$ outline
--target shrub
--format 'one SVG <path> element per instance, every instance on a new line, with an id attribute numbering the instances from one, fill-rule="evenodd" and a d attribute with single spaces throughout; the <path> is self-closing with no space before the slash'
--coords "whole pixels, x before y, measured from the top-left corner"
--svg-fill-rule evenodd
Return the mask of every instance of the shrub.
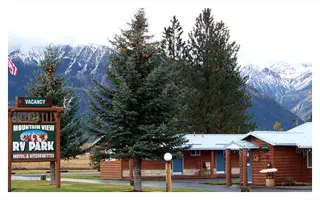
<path id="1" fill-rule="evenodd" d="M 289 177 L 285 178 L 285 179 L 282 183 L 281 185 L 284 186 L 292 186 L 296 185 L 296 183 L 293 179 L 292 177 Z"/>

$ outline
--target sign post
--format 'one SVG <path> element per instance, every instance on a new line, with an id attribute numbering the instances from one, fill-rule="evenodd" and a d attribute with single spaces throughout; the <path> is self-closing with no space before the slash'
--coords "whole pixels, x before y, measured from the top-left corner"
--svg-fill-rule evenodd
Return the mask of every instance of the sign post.
<path id="1" fill-rule="evenodd" d="M 52 98 L 42 98 L 18 97 L 16 99 L 17 107 L 9 107 L 8 112 L 8 191 L 11 191 L 11 180 L 12 162 L 56 162 L 56 187 L 60 188 L 61 184 L 60 179 L 60 121 L 61 113 L 65 109 L 61 107 L 52 107 Z"/>
<path id="2" fill-rule="evenodd" d="M 59 188 L 61 187 L 60 172 L 60 118 L 61 114 L 59 111 L 55 113 L 55 118 L 57 119 L 57 123 L 56 138 L 56 181 L 55 179 L 56 183 L 56 187 Z"/>
<path id="3" fill-rule="evenodd" d="M 8 190 L 10 193 L 11 189 L 11 175 L 12 163 L 11 158 L 12 142 L 12 131 L 11 126 L 12 128 L 12 122 L 13 112 L 11 111 L 9 111 L 8 116 Z"/>

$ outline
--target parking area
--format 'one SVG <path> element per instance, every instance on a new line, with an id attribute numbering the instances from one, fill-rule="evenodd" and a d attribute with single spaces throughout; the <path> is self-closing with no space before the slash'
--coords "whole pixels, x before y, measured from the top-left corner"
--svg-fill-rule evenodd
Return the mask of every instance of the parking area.
<path id="1" fill-rule="evenodd" d="M 226 179 L 183 179 L 179 180 L 172 180 L 172 188 L 192 189 L 201 190 L 211 190 L 217 192 L 241 192 L 241 186 L 235 184 L 230 187 L 223 185 L 210 185 L 206 183 L 211 182 L 224 182 Z M 250 191 L 253 192 L 312 192 L 312 187 L 293 187 L 295 186 L 287 187 L 280 187 L 271 188 L 250 186 Z M 124 185 L 129 185 L 129 180 L 102 180 L 80 179 L 66 178 L 62 178 L 61 181 L 68 182 L 73 182 L 90 183 L 101 184 Z M 143 186 L 157 188 L 165 188 L 166 184 L 165 180 L 143 180 L 142 182 Z M 12 180 L 40 180 L 40 175 L 12 175 Z M 233 179 L 234 183 L 240 180 L 238 179 Z"/>

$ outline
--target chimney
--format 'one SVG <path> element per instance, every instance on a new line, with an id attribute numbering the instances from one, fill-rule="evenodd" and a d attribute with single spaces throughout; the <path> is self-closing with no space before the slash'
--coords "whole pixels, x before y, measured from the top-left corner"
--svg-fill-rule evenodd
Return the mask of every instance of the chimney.
<path id="1" fill-rule="evenodd" d="M 298 117 L 296 120 L 296 128 L 298 125 Z"/>

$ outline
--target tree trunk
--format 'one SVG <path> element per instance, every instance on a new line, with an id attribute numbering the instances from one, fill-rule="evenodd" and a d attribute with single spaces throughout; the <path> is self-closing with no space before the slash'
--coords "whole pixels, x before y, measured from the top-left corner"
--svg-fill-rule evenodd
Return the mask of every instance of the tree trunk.
<path id="1" fill-rule="evenodd" d="M 55 185 L 55 163 L 56 162 L 52 161 L 50 163 L 50 183 L 51 185 Z"/>
<path id="2" fill-rule="evenodd" d="M 141 158 L 134 158 L 134 191 L 142 192 L 141 174 Z"/>

